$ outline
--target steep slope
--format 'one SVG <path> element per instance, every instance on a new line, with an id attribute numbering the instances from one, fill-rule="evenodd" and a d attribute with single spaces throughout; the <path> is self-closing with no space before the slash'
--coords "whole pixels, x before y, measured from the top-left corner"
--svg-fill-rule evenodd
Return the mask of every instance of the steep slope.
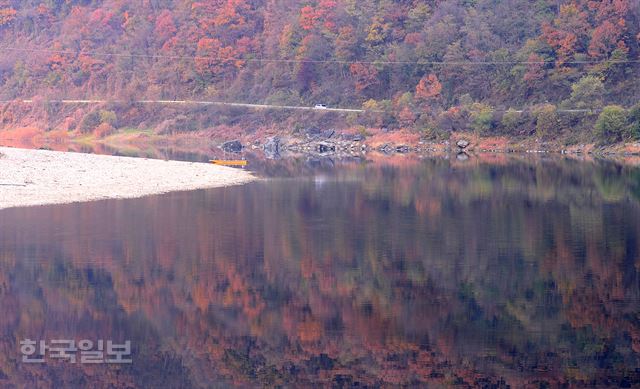
<path id="1" fill-rule="evenodd" d="M 252 0 L 180 1 L 176 0 L 98 1 L 74 0 L 24 1 L 0 1 L 0 76 L 2 100 L 33 98 L 41 105 L 12 104 L 3 108 L 1 120 L 4 128 L 34 123 L 65 130 L 112 132 L 114 127 L 142 125 L 166 132 L 200 130 L 220 124 L 259 126 L 282 122 L 291 113 L 249 114 L 247 110 L 192 109 L 176 120 L 176 109 L 140 107 L 133 102 L 146 99 L 192 99 L 307 106 L 320 102 L 337 107 L 360 107 L 379 112 L 355 117 L 338 115 L 330 120 L 338 124 L 412 129 L 436 135 L 470 127 L 484 134 L 500 133 L 549 135 L 546 127 L 553 127 L 552 135 L 591 130 L 599 109 L 610 103 L 630 107 L 640 101 L 639 82 L 640 0 L 583 1 L 463 0 L 426 1 L 322 0 L 318 1 Z M 108 107 L 66 107 L 46 101 L 62 98 L 118 100 Z M 593 109 L 594 113 L 571 111 Z"/>

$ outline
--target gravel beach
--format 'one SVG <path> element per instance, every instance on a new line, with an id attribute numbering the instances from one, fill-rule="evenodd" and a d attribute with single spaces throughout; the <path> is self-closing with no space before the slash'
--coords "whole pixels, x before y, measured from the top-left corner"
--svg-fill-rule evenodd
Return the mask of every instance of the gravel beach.
<path id="1" fill-rule="evenodd" d="M 0 147 L 0 209 L 15 207 L 78 202 L 104 199 L 133 198 L 170 192 L 227 186 L 245 183 L 256 179 L 251 174 L 243 170 L 203 163 L 155 160 L 148 159 L 38 150 L 31 150 Z"/>

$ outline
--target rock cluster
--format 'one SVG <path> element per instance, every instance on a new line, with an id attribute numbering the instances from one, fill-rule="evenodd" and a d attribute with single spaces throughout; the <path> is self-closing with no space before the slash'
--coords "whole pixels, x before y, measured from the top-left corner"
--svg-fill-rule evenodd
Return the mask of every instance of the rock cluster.
<path id="1" fill-rule="evenodd" d="M 243 147 L 243 146 L 239 140 L 234 140 L 223 143 L 220 147 L 226 152 L 238 153 L 242 151 Z"/>

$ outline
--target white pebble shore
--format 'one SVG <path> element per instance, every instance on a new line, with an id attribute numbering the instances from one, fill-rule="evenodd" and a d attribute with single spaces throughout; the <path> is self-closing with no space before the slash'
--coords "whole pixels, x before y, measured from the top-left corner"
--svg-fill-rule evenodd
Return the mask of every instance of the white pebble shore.
<path id="1" fill-rule="evenodd" d="M 39 150 L 31 150 L 0 147 L 0 209 L 15 207 L 68 203 L 107 199 L 134 198 L 170 192 L 229 186 L 246 183 L 257 179 L 248 172 L 238 169 L 210 164 L 88 154 Z"/>

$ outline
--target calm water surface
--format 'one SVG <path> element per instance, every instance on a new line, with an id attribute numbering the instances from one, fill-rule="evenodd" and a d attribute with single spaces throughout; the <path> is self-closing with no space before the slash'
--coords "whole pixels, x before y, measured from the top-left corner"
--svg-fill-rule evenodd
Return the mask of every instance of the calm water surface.
<path id="1" fill-rule="evenodd" d="M 275 178 L 238 187 L 171 194 L 132 200 L 118 200 L 0 211 L 0 387 L 70 387 L 157 388 L 289 386 L 353 387 L 427 386 L 492 387 L 638 387 L 640 379 L 640 170 L 608 163 L 519 158 L 488 163 L 435 159 L 381 163 L 353 163 L 335 166 L 315 162 L 281 168 L 296 170 L 295 178 Z M 59 361 L 36 365 L 21 363 L 19 340 L 24 339 L 130 339 L 133 348 L 131 365 L 89 365 Z"/>

